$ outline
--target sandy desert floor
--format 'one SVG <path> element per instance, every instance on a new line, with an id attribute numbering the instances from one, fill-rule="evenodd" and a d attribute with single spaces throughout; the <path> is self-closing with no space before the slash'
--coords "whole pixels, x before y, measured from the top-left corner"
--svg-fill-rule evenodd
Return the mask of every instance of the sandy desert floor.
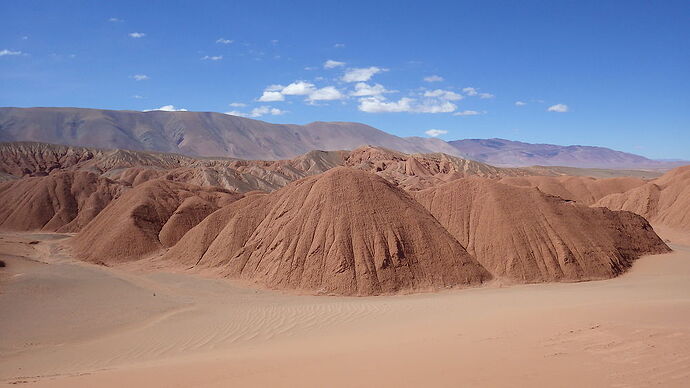
<path id="1" fill-rule="evenodd" d="M 0 256 L 8 265 L 0 270 L 0 383 L 52 387 L 159 387 L 298 386 L 302 387 L 405 386 L 586 386 L 625 387 L 650 386 L 687 386 L 690 379 L 690 247 L 685 236 L 669 234 L 675 253 L 641 258 L 628 273 L 616 279 L 594 282 L 526 285 L 501 288 L 497 285 L 432 294 L 357 298 L 300 296 L 243 287 L 233 282 L 186 274 L 157 272 L 141 273 L 86 264 L 72 259 L 61 246 L 64 234 L 0 234 Z"/>

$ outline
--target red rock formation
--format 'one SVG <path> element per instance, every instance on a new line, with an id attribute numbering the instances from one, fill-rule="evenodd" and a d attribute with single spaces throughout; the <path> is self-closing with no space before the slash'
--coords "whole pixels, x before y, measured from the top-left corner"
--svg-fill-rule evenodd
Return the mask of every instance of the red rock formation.
<path id="1" fill-rule="evenodd" d="M 630 266 L 633 260 L 642 254 L 659 253 L 670 251 L 643 218 L 628 212 L 617 212 L 602 208 L 592 208 L 547 195 L 534 188 L 519 188 L 480 178 L 469 178 L 454 181 L 438 187 L 414 193 L 415 198 L 430 211 L 463 246 L 486 268 L 495 276 L 507 278 L 517 282 L 573 281 L 608 278 L 617 275 Z"/>

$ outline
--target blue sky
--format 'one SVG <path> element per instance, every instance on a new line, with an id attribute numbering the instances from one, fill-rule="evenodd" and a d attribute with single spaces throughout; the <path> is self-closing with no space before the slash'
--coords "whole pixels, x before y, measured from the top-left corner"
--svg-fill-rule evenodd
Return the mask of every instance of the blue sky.
<path id="1" fill-rule="evenodd" d="M 0 2 L 0 106 L 65 106 L 141 110 L 172 106 L 176 109 L 239 113 L 271 122 L 359 121 L 401 136 L 437 136 L 445 140 L 498 137 L 533 142 L 606 146 L 655 158 L 690 158 L 690 1 L 467 1 L 217 1 L 4 1 Z"/>

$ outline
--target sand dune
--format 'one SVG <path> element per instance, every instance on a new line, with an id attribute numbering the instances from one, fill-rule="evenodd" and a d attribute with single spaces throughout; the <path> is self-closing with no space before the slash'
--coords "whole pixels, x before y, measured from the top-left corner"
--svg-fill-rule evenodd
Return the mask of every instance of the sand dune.
<path id="1" fill-rule="evenodd" d="M 599 282 L 543 284 L 500 288 L 479 288 L 440 293 L 368 298 L 296 296 L 245 288 L 232 282 L 164 272 L 135 273 L 73 261 L 67 256 L 59 241 L 48 235 L 2 235 L 0 250 L 9 267 L 1 270 L 0 309 L 14 314 L 0 314 L 0 336 L 0 380 L 42 387 L 196 386 L 200 387 L 259 386 L 349 387 L 354 386 L 512 386 L 516 384 L 534 386 L 648 386 L 683 387 L 690 376 L 690 288 L 690 249 L 676 244 L 673 253 L 642 258 L 622 277 Z"/>
<path id="2" fill-rule="evenodd" d="M 470 178 L 457 180 L 438 187 L 414 193 L 415 198 L 431 212 L 452 235 L 486 268 L 495 276 L 521 282 L 601 279 L 616 276 L 629 267 L 634 259 L 641 255 L 667 252 L 668 248 L 654 232 L 645 219 L 630 212 L 615 212 L 601 208 L 592 208 L 547 195 L 536 189 L 516 187 L 480 178 Z"/>

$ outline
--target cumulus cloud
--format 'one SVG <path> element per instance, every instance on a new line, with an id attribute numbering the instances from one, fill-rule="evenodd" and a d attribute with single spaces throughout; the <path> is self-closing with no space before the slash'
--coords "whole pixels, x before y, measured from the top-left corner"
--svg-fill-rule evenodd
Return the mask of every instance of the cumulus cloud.
<path id="1" fill-rule="evenodd" d="M 15 56 L 22 55 L 24 54 L 20 51 L 14 51 L 6 49 L 4 49 L 0 51 L 0 56 Z"/>
<path id="2" fill-rule="evenodd" d="M 527 103 L 523 101 L 516 101 L 515 104 L 517 106 L 523 106 L 527 105 Z"/>
<path id="3" fill-rule="evenodd" d="M 326 61 L 323 66 L 326 69 L 330 69 L 338 67 L 341 67 L 345 65 L 345 62 L 343 62 L 332 60 L 331 61 L 330 59 Z"/>
<path id="4" fill-rule="evenodd" d="M 329 86 L 318 88 L 311 82 L 301 81 L 295 81 L 285 86 L 277 84 L 271 85 L 264 89 L 262 96 L 257 100 L 264 102 L 284 101 L 286 96 L 307 96 L 306 101 L 312 103 L 316 101 L 325 101 L 342 99 L 346 97 L 342 92 L 333 86 Z"/>
<path id="5" fill-rule="evenodd" d="M 479 96 L 479 98 L 484 99 L 488 99 L 496 97 L 493 94 L 489 93 L 481 93 L 480 94 L 479 89 L 472 87 L 466 87 L 462 89 L 463 93 L 468 96 Z"/>
<path id="6" fill-rule="evenodd" d="M 261 106 L 253 109 L 249 112 L 231 111 L 225 113 L 229 115 L 239 116 L 246 117 L 254 117 L 252 118 L 260 117 L 266 115 L 281 115 L 287 113 L 286 111 L 268 106 Z"/>
<path id="7" fill-rule="evenodd" d="M 187 109 L 181 108 L 175 108 L 175 106 L 171 105 L 165 105 L 158 108 L 156 109 L 144 110 L 144 112 L 155 111 L 166 111 L 170 112 L 181 111 L 187 111 Z"/>
<path id="8" fill-rule="evenodd" d="M 436 137 L 445 134 L 449 133 L 448 132 L 447 130 L 434 129 L 430 129 L 426 131 L 425 130 L 425 134 L 429 135 L 427 136 Z"/>
<path id="9" fill-rule="evenodd" d="M 114 17 L 112 17 L 107 20 L 110 22 L 115 22 L 115 23 L 119 22 L 123 22 L 125 20 Z"/>
<path id="10" fill-rule="evenodd" d="M 348 69 L 345 73 L 341 78 L 343 82 L 364 82 L 369 80 L 373 76 L 378 73 L 383 72 L 388 70 L 373 66 L 366 68 L 356 68 Z"/>
<path id="11" fill-rule="evenodd" d="M 337 100 L 341 99 L 345 97 L 339 90 L 332 86 L 328 86 L 315 90 L 311 93 L 309 95 L 307 99 L 309 101 L 322 101 Z"/>
<path id="12" fill-rule="evenodd" d="M 142 81 L 151 79 L 150 78 L 150 77 L 144 74 L 135 74 L 130 77 L 137 81 Z"/>
<path id="13" fill-rule="evenodd" d="M 547 111 L 552 112 L 564 113 L 569 111 L 569 107 L 567 105 L 563 104 L 557 104 L 549 107 L 548 107 Z"/>
<path id="14" fill-rule="evenodd" d="M 396 102 L 389 102 L 384 99 L 375 97 L 367 97 L 359 100 L 360 102 L 358 109 L 361 111 L 369 113 L 377 113 L 400 112 L 407 112 L 411 111 L 414 100 L 406 97 L 402 98 Z"/>
<path id="15" fill-rule="evenodd" d="M 315 85 L 311 83 L 304 81 L 296 81 L 282 88 L 281 93 L 284 95 L 309 95 L 315 91 Z"/>
<path id="16" fill-rule="evenodd" d="M 335 43 L 333 47 L 336 48 L 344 48 L 345 46 L 345 44 L 343 43 Z"/>
<path id="17" fill-rule="evenodd" d="M 201 60 L 205 60 L 218 61 L 223 59 L 223 57 L 222 55 L 216 56 L 211 56 L 205 55 L 207 56 L 201 57 Z"/>
<path id="18" fill-rule="evenodd" d="M 433 97 L 442 99 L 446 100 L 455 101 L 465 98 L 461 95 L 452 91 L 445 90 L 439 89 L 435 89 L 437 90 L 426 91 L 424 94 L 425 97 Z"/>
<path id="19" fill-rule="evenodd" d="M 143 99 L 144 97 L 140 95 L 133 95 L 132 98 L 137 99 Z"/>
<path id="20" fill-rule="evenodd" d="M 474 116 L 483 114 L 483 113 L 478 111 L 472 110 L 465 110 L 463 111 L 457 112 L 452 115 L 457 116 Z"/>
<path id="21" fill-rule="evenodd" d="M 421 113 L 447 113 L 455 111 L 458 107 L 456 105 L 450 102 L 446 101 L 439 102 L 435 101 L 426 101 L 413 108 L 412 112 Z"/>
<path id="22" fill-rule="evenodd" d="M 216 43 L 221 44 L 230 44 L 234 42 L 235 41 L 223 38 L 218 38 L 216 41 Z"/>
<path id="23" fill-rule="evenodd" d="M 142 38 L 146 36 L 146 34 L 141 32 L 132 32 L 127 35 L 133 38 Z"/>
<path id="24" fill-rule="evenodd" d="M 245 107 L 247 104 L 239 102 L 232 102 L 234 103 L 230 103 L 229 106 L 234 107 Z"/>
<path id="25" fill-rule="evenodd" d="M 272 84 L 265 88 L 266 91 L 280 91 L 286 86 L 279 84 Z"/>
<path id="26" fill-rule="evenodd" d="M 430 76 L 425 77 L 422 79 L 426 82 L 432 83 L 435 82 L 440 82 L 444 81 L 444 78 L 440 76 L 436 75 L 432 75 Z"/>
<path id="27" fill-rule="evenodd" d="M 389 93 L 393 92 L 386 89 L 383 85 L 379 84 L 370 85 L 364 82 L 360 82 L 355 85 L 355 90 L 350 94 L 353 96 L 377 96 L 381 95 L 385 93 Z"/>
<path id="28" fill-rule="evenodd" d="M 284 97 L 282 93 L 278 91 L 265 90 L 262 95 L 258 100 L 259 101 L 263 102 L 267 102 L 284 101 Z"/>
<path id="29" fill-rule="evenodd" d="M 374 96 L 370 97 L 365 97 L 360 99 L 358 109 L 363 112 L 372 113 L 406 112 L 415 113 L 446 113 L 455 111 L 458 107 L 454 104 L 447 101 L 441 101 L 437 99 L 430 99 L 420 102 L 412 98 L 404 97 L 397 101 L 387 101 L 383 96 Z"/>
<path id="30" fill-rule="evenodd" d="M 470 96 L 476 96 L 478 93 L 477 89 L 473 87 L 466 87 L 461 90 L 467 95 Z"/>

